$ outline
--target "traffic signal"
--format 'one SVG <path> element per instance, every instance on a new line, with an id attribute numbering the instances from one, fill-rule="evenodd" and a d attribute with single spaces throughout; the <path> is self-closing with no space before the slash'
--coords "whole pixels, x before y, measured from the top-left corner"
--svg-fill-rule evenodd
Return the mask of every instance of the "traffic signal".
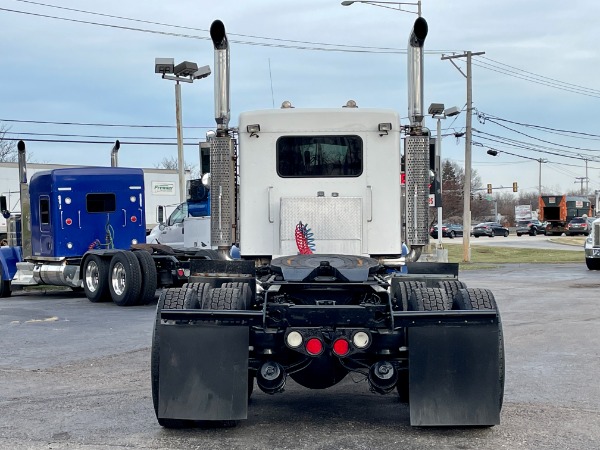
<path id="1" fill-rule="evenodd" d="M 513 192 L 518 192 L 518 189 L 517 182 L 513 182 Z"/>
<path id="2" fill-rule="evenodd" d="M 490 194 L 492 193 L 492 184 L 487 184 L 487 193 Z"/>

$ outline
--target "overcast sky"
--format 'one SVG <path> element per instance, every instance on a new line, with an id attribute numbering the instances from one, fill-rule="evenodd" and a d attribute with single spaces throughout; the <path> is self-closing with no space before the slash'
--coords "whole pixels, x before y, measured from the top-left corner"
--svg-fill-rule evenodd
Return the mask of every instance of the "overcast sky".
<path id="1" fill-rule="evenodd" d="M 223 20 L 231 43 L 231 102 L 233 127 L 241 111 L 277 107 L 286 99 L 298 107 L 340 107 L 352 98 L 362 107 L 395 108 L 404 119 L 407 115 L 406 42 L 416 15 L 359 3 L 344 8 L 338 0 L 171 1 L 51 0 L 44 2 L 0 0 L 1 67 L 0 76 L 0 121 L 10 137 L 25 139 L 35 162 L 70 164 L 109 165 L 112 144 L 116 138 L 122 142 L 118 163 L 123 166 L 155 167 L 165 157 L 176 157 L 174 84 L 154 73 L 154 57 L 171 57 L 213 67 L 213 48 L 207 33 L 213 19 Z M 592 1 L 504 0 L 422 0 L 422 15 L 429 23 L 425 64 L 425 107 L 434 102 L 463 108 L 467 102 L 465 77 L 441 55 L 469 51 L 486 53 L 473 58 L 473 101 L 479 117 L 473 117 L 473 165 L 484 185 L 510 187 L 515 180 L 524 192 L 537 192 L 540 158 L 544 190 L 559 193 L 580 188 L 587 171 L 590 192 L 600 188 L 600 130 L 597 124 L 600 90 L 599 82 L 600 3 Z M 197 141 L 204 139 L 206 130 L 214 128 L 213 76 L 182 86 L 183 119 L 186 163 L 198 165 Z M 465 139 L 453 135 L 464 131 L 466 113 L 443 121 L 443 157 L 464 165 Z M 31 140 L 104 141 L 100 144 L 40 142 Z M 485 154 L 489 147 L 501 151 L 496 157 Z M 435 132 L 436 122 L 429 118 L 425 124 Z M 466 73 L 464 60 L 455 60 L 457 65 Z"/>

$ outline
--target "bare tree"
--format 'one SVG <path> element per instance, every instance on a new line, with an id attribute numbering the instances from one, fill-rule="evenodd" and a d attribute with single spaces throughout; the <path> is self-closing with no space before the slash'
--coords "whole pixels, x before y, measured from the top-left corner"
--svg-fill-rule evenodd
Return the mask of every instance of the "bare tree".
<path id="1" fill-rule="evenodd" d="M 17 150 L 16 146 L 15 141 L 5 139 L 6 134 L 10 128 L 4 125 L 0 125 L 0 162 L 16 162 L 18 158 Z"/>
<path id="2" fill-rule="evenodd" d="M 157 164 L 155 164 L 155 167 L 158 168 L 174 170 L 178 170 L 178 161 L 177 157 L 173 156 L 168 157 L 166 156 Z M 190 172 L 193 178 L 198 178 L 200 175 L 198 170 L 196 170 L 196 166 L 188 163 L 184 161 L 184 170 Z"/>

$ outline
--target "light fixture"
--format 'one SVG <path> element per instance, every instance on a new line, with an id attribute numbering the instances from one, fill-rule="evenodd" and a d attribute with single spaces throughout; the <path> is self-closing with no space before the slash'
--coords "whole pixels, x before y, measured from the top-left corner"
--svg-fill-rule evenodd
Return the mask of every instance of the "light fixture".
<path id="1" fill-rule="evenodd" d="M 249 137 L 259 137 L 257 133 L 261 132 L 260 131 L 260 125 L 258 124 L 249 124 L 251 125 L 247 125 L 247 132 L 251 134 L 250 135 Z"/>
<path id="2" fill-rule="evenodd" d="M 443 103 L 433 103 L 429 106 L 428 113 L 428 114 L 433 115 L 438 115 L 444 113 L 444 109 L 445 107 Z"/>
<path id="3" fill-rule="evenodd" d="M 155 73 L 160 73 L 164 74 L 169 73 L 173 73 L 174 69 L 174 59 L 172 58 L 155 58 Z"/>
<path id="4" fill-rule="evenodd" d="M 378 129 L 380 132 L 380 136 L 383 136 L 388 134 L 388 132 L 392 130 L 392 124 L 390 123 L 379 123 L 378 125 Z"/>

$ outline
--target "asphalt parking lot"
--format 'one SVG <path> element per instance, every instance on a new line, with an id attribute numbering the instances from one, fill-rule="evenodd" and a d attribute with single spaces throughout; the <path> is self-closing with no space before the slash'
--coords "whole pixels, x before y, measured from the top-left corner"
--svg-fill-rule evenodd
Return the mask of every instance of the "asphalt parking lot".
<path id="1" fill-rule="evenodd" d="M 309 391 L 289 381 L 285 393 L 271 396 L 255 390 L 249 408 L 249 418 L 233 428 L 217 429 L 165 430 L 156 423 L 152 406 L 149 375 L 150 347 L 155 305 L 122 309 L 112 304 L 93 304 L 79 294 L 58 292 L 36 294 L 22 293 L 0 301 L 0 449 L 109 449 L 113 448 L 320 449 L 424 448 L 447 449 L 597 449 L 600 445 L 600 344 L 599 273 L 588 271 L 583 264 L 518 264 L 501 266 L 493 272 L 480 270 L 464 271 L 460 277 L 468 286 L 490 288 L 494 293 L 502 314 L 506 352 L 506 390 L 500 425 L 490 428 L 410 428 L 407 407 L 399 402 L 396 396 L 371 394 L 365 382 L 348 377 L 336 387 L 322 391 Z"/>

